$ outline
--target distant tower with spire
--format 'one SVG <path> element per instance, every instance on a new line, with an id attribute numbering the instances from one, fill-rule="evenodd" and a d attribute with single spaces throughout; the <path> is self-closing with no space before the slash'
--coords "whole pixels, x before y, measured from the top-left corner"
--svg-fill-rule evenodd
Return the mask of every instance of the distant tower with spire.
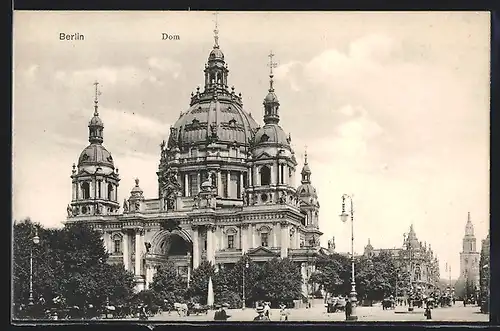
<path id="1" fill-rule="evenodd" d="M 468 212 L 467 221 L 465 228 L 465 234 L 462 241 L 462 252 L 460 252 L 460 278 L 465 281 L 472 281 L 472 283 L 478 287 L 479 285 L 479 268 L 480 252 L 477 251 L 476 242 L 476 238 L 474 234 L 474 227 L 471 218 L 470 212 Z"/>

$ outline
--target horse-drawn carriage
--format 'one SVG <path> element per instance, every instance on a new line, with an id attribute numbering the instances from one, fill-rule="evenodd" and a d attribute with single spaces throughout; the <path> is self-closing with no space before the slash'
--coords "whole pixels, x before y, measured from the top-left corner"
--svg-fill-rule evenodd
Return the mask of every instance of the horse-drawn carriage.
<path id="1" fill-rule="evenodd" d="M 210 307 L 206 305 L 202 305 L 198 303 L 189 303 L 188 305 L 187 316 L 192 315 L 208 314 L 209 308 Z"/>
<path id="2" fill-rule="evenodd" d="M 334 313 L 338 311 L 344 311 L 347 302 L 346 301 L 344 298 L 330 297 L 332 298 L 329 298 L 326 305 L 327 309 L 327 313 Z"/>
<path id="3" fill-rule="evenodd" d="M 391 298 L 386 298 L 382 300 L 382 309 L 384 310 L 391 309 L 395 309 L 395 302 L 394 298 L 390 297 Z"/>

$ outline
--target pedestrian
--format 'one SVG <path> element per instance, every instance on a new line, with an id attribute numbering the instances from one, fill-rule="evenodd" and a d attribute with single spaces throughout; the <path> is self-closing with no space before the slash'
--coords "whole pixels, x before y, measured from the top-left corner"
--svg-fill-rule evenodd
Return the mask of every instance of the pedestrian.
<path id="1" fill-rule="evenodd" d="M 270 310 L 271 310 L 270 306 L 270 302 L 265 302 L 264 309 L 264 315 L 270 319 Z"/>
<path id="2" fill-rule="evenodd" d="M 424 315 L 428 321 L 429 320 L 432 318 L 431 312 L 431 308 L 429 304 L 428 304 L 425 309 Z"/>
<path id="3" fill-rule="evenodd" d="M 280 321 L 286 321 L 288 320 L 288 316 L 289 312 L 288 312 L 286 304 L 282 303 L 280 305 Z"/>
<path id="4" fill-rule="evenodd" d="M 216 310 L 217 309 L 214 315 L 214 320 L 221 321 L 225 321 L 231 316 L 227 315 L 227 314 L 224 308 L 225 305 L 220 305 L 219 304 L 215 305 Z"/>
<path id="5" fill-rule="evenodd" d="M 269 317 L 265 316 L 264 313 L 264 307 L 260 306 L 258 306 L 256 310 L 258 315 L 254 318 L 254 321 L 268 321 L 270 320 Z"/>
<path id="6" fill-rule="evenodd" d="M 345 308 L 345 312 L 346 320 L 349 320 L 352 313 L 352 304 L 350 300 L 349 299 L 346 303 Z"/>

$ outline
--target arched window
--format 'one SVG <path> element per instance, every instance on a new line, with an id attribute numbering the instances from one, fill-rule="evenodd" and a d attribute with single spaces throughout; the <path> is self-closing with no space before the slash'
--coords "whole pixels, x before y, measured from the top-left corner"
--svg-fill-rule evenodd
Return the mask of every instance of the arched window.
<path id="1" fill-rule="evenodd" d="M 113 200 L 113 193 L 114 189 L 113 184 L 109 183 L 108 186 L 108 200 Z"/>
<path id="2" fill-rule="evenodd" d="M 269 167 L 267 166 L 263 166 L 260 170 L 261 181 L 261 185 L 270 185 L 271 179 L 271 171 Z"/>
<path id="3" fill-rule="evenodd" d="M 262 247 L 269 247 L 269 235 L 271 231 L 271 229 L 267 226 L 262 226 L 258 231 L 260 232 L 261 244 Z"/>
<path id="4" fill-rule="evenodd" d="M 89 199 L 90 197 L 90 186 L 88 182 L 85 182 L 81 184 L 81 187 L 83 199 Z"/>

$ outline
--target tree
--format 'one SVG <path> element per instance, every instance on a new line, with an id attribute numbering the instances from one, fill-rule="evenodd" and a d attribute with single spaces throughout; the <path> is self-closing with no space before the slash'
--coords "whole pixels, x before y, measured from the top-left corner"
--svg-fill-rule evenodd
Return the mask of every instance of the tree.
<path id="1" fill-rule="evenodd" d="M 290 302 L 301 297 L 301 293 L 302 277 L 299 266 L 289 259 L 287 258 L 282 259 L 278 258 L 267 261 L 262 267 L 262 271 L 256 284 L 257 296 L 262 299 L 270 301 L 274 303 L 283 302 Z"/>
<path id="2" fill-rule="evenodd" d="M 158 268 L 151 285 L 151 289 L 156 293 L 161 300 L 171 306 L 176 302 L 183 302 L 186 296 L 187 286 L 186 282 L 178 275 L 172 262 L 168 261 L 166 264 L 162 265 Z"/>
<path id="3" fill-rule="evenodd" d="M 333 254 L 326 256 L 321 256 L 316 259 L 316 272 L 313 273 L 310 278 L 310 282 L 320 285 L 329 293 L 336 295 L 344 294 L 348 292 L 350 288 L 350 272 L 351 268 L 350 259 L 339 254 Z"/>
<path id="4" fill-rule="evenodd" d="M 212 281 L 214 280 L 215 270 L 214 266 L 208 261 L 203 261 L 198 268 L 194 269 L 192 273 L 190 283 L 190 287 L 188 291 L 188 295 L 192 300 L 201 304 L 206 304 L 207 302 L 208 288 L 209 278 L 212 277 Z M 214 295 L 215 293 L 215 287 L 214 289 Z"/>
<path id="5" fill-rule="evenodd" d="M 220 300 L 229 303 L 231 306 L 231 301 L 236 306 L 241 306 L 243 298 L 243 273 L 245 280 L 245 293 L 246 305 L 250 306 L 252 302 L 258 300 L 257 294 L 258 289 L 255 285 L 261 274 L 261 269 L 258 264 L 254 262 L 245 254 L 240 260 L 236 262 L 232 268 L 224 268 L 217 273 L 214 278 L 214 291 L 216 294 L 216 300 L 219 304 L 218 296 L 220 296 Z"/>
<path id="6" fill-rule="evenodd" d="M 103 306 L 107 300 L 111 302 L 123 302 L 129 298 L 133 287 L 132 275 L 124 270 L 122 266 L 112 266 L 107 263 L 108 256 L 99 233 L 87 225 L 80 223 L 70 224 L 61 229 L 45 229 L 39 225 L 27 220 L 23 222 L 15 222 L 14 229 L 14 303 L 26 303 L 29 284 L 29 247 L 33 233 L 33 228 L 37 227 L 40 243 L 33 249 L 33 292 L 36 301 L 41 295 L 49 305 L 52 299 L 59 296 L 64 299 L 65 306 L 78 306 L 82 308 L 88 304 L 92 304 L 97 307 Z"/>
<path id="7" fill-rule="evenodd" d="M 356 278 L 356 289 L 359 297 L 371 300 L 381 300 L 390 295 L 395 295 L 396 281 L 398 281 L 398 274 L 399 270 L 396 265 L 395 260 L 389 252 L 383 251 L 379 255 L 372 257 L 362 257 L 358 260 Z M 402 284 L 400 279 L 398 284 Z"/>

